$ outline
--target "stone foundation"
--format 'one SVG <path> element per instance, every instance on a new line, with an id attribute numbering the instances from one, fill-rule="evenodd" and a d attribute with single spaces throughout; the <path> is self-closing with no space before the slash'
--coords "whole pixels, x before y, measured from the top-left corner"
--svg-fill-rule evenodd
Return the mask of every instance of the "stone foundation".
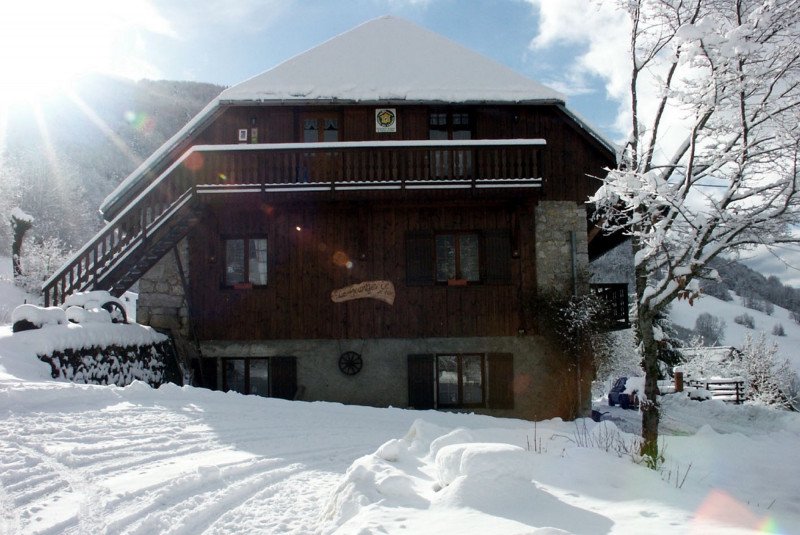
<path id="1" fill-rule="evenodd" d="M 174 334 L 187 338 L 189 333 L 187 302 L 185 298 L 185 293 L 174 254 L 171 250 L 152 268 L 139 280 L 139 294 L 137 306 L 137 321 L 160 330 L 168 330 Z M 188 247 L 187 242 L 184 238 L 177 246 L 185 273 L 188 282 Z"/>

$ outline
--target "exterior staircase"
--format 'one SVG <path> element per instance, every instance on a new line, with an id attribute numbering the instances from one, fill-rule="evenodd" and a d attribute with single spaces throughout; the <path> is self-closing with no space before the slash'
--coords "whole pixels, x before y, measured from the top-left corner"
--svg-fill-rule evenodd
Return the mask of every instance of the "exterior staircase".
<path id="1" fill-rule="evenodd" d="M 184 237 L 199 220 L 200 205 L 194 188 L 190 188 L 171 202 L 153 202 L 154 194 L 140 196 L 140 201 L 135 203 L 104 227 L 96 236 L 71 258 L 65 266 L 44 283 L 43 290 L 45 306 L 58 306 L 72 293 L 93 290 L 108 290 L 112 295 L 120 296 L 134 284 L 145 272 L 151 268 Z"/>

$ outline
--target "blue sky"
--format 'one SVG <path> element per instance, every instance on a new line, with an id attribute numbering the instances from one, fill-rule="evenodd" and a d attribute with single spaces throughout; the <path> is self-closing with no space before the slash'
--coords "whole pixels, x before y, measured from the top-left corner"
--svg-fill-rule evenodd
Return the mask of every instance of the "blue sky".
<path id="1" fill-rule="evenodd" d="M 386 14 L 403 17 L 477 51 L 529 77 L 553 87 L 568 95 L 568 104 L 611 138 L 618 139 L 623 134 L 613 129 L 618 103 L 608 98 L 601 79 L 593 75 L 569 78 L 570 67 L 583 48 L 582 44 L 565 40 L 534 49 L 531 45 L 542 22 L 540 8 L 574 10 L 576 0 L 241 0 L 235 3 L 224 0 L 129 0 L 123 3 L 105 0 L 74 0 L 66 4 L 58 0 L 31 0 L 0 6 L 0 83 L 10 92 L 28 97 L 50 90 L 59 79 L 86 70 L 110 72 L 134 79 L 143 78 L 202 81 L 226 85 L 236 84 L 368 20 Z"/>
<path id="2" fill-rule="evenodd" d="M 611 0 L 238 0 L 70 0 L 24 0 L 0 5 L 0 119 L 4 103 L 45 98 L 73 74 L 88 71 L 108 72 L 130 78 L 188 80 L 233 86 L 366 21 L 387 14 L 403 17 L 483 54 L 567 95 L 567 104 L 612 140 L 623 142 L 627 132 L 627 31 L 624 16 L 615 10 Z M 800 287 L 800 273 L 767 253 L 750 265 Z M 777 251 L 786 258 L 797 257 L 794 247 Z M 791 264 L 800 265 L 800 257 Z"/>

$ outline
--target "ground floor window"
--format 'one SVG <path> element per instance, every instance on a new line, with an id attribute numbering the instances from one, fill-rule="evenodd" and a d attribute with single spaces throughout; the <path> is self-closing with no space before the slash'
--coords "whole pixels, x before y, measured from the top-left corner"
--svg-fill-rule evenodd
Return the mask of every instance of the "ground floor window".
<path id="1" fill-rule="evenodd" d="M 484 354 L 452 354 L 452 355 L 436 355 L 436 373 L 438 400 L 439 407 L 481 407 L 484 403 Z"/>
<path id="2" fill-rule="evenodd" d="M 514 376 L 513 355 L 509 353 L 444 353 L 435 355 L 431 354 L 408 355 L 408 380 L 409 406 L 418 409 L 445 408 L 471 408 L 510 409 L 514 407 L 513 381 Z"/>
<path id="3" fill-rule="evenodd" d="M 294 399 L 297 391 L 297 370 L 295 357 L 275 356 L 277 357 L 244 357 L 206 358 L 202 359 L 198 370 L 201 374 L 202 386 L 216 390 L 233 391 L 244 394 L 287 399 Z"/>

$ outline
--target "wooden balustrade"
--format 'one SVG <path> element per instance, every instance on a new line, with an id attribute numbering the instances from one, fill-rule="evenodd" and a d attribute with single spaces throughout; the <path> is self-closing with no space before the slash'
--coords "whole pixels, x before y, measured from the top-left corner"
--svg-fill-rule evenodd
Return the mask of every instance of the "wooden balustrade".
<path id="1" fill-rule="evenodd" d="M 92 289 L 111 289 L 113 282 L 107 278 L 120 268 L 120 261 L 135 251 L 141 255 L 147 249 L 149 241 L 159 237 L 158 231 L 179 213 L 185 216 L 184 207 L 197 201 L 198 186 L 215 188 L 219 191 L 257 185 L 267 192 L 266 186 L 294 186 L 289 191 L 302 191 L 304 187 L 318 191 L 326 189 L 379 189 L 471 187 L 541 187 L 540 150 L 545 143 L 541 140 L 430 141 L 326 143 L 263 145 L 217 145 L 193 147 L 159 176 L 132 202 L 43 285 L 44 301 L 47 306 L 61 304 L 70 293 Z"/>

